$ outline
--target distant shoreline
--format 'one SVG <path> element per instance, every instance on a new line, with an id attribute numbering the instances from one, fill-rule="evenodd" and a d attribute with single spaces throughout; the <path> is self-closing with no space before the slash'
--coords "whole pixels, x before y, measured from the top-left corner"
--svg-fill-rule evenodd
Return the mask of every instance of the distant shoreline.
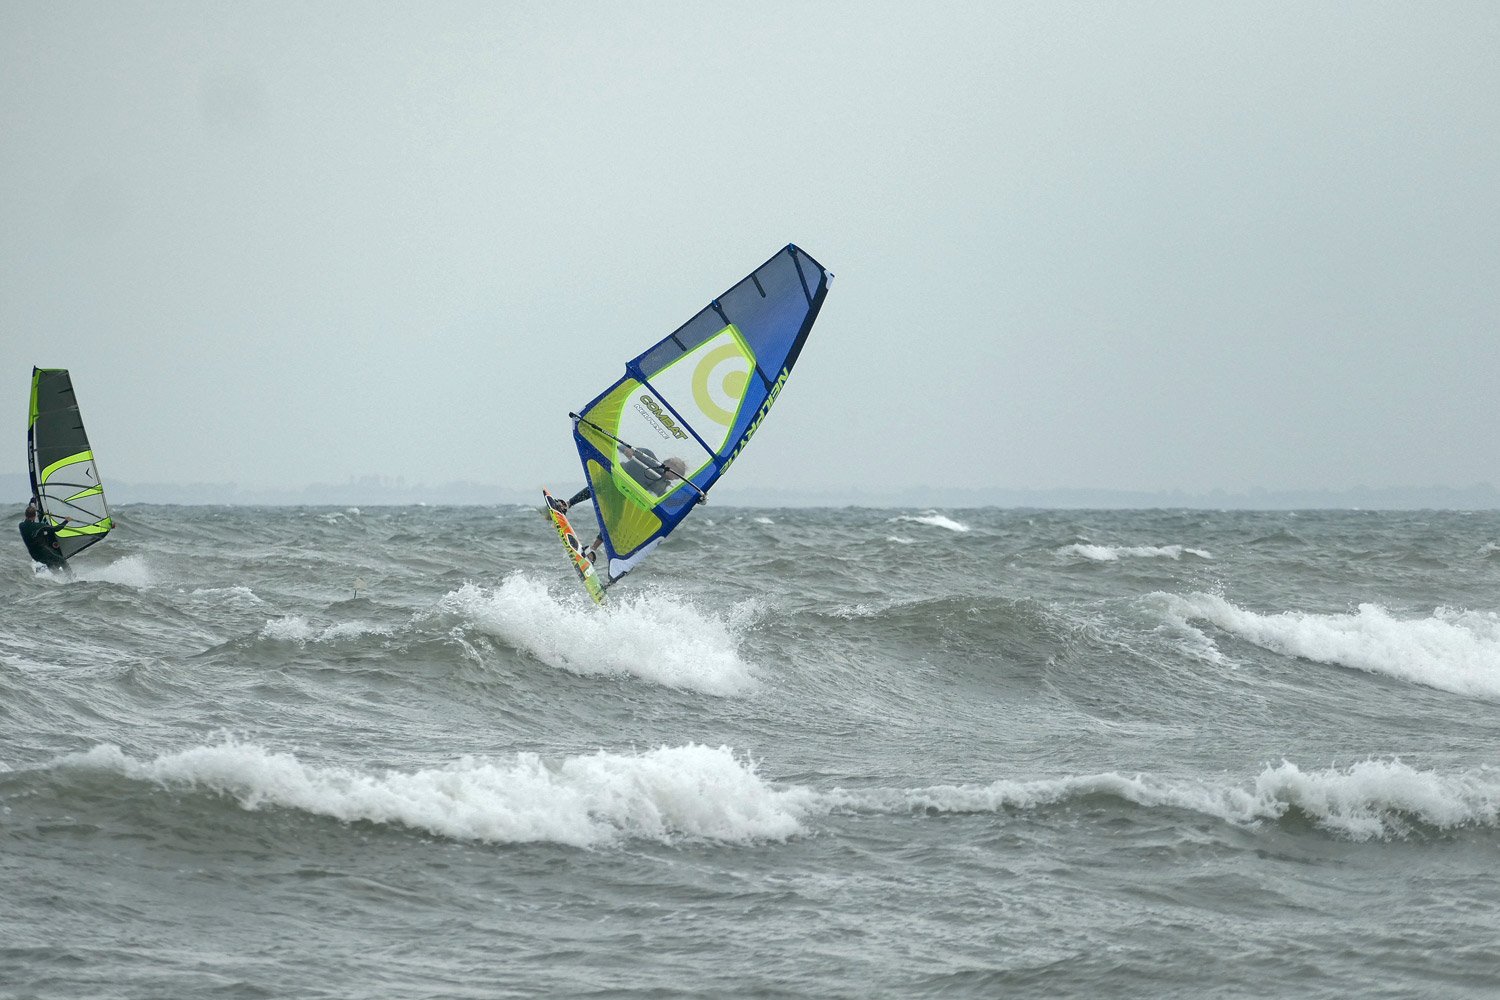
<path id="1" fill-rule="evenodd" d="M 986 508 L 1112 510 L 1128 509 L 1277 510 L 1347 509 L 1386 510 L 1500 510 L 1500 489 L 1487 483 L 1463 487 L 1360 487 L 1338 490 L 1270 490 L 1189 492 L 1185 491 L 1131 491 L 1096 489 L 942 489 L 933 487 L 909 489 L 844 491 L 740 488 L 729 482 L 717 488 L 709 503 L 725 507 L 810 508 Z M 112 505 L 151 504 L 194 506 L 483 506 L 499 504 L 535 505 L 540 491 L 473 483 L 448 483 L 425 488 L 396 480 L 368 477 L 341 484 L 318 484 L 296 489 L 257 489 L 230 483 L 177 484 L 114 482 L 106 484 Z M 0 487 L 20 510 L 30 490 L 26 475 L 0 475 Z"/>

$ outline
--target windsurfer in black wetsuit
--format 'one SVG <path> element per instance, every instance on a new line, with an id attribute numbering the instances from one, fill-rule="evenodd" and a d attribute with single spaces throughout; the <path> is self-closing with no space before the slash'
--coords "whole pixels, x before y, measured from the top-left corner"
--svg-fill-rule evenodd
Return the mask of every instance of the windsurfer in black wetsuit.
<path id="1" fill-rule="evenodd" d="M 685 481 L 686 464 L 683 459 L 673 456 L 661 462 L 649 448 L 634 448 L 621 444 L 619 448 L 625 459 L 620 466 L 633 480 L 657 496 L 664 496 L 678 481 Z M 566 513 L 572 506 L 590 498 L 594 494 L 591 485 L 586 485 L 567 501 L 549 497 L 549 504 L 560 513 Z M 592 562 L 595 558 L 603 537 L 597 537 L 582 553 Z M 699 503 L 704 499 L 700 492 Z"/>
<path id="2" fill-rule="evenodd" d="M 56 532 L 56 527 L 39 519 L 37 503 L 34 498 L 25 510 L 25 520 L 19 523 L 19 531 L 29 553 L 34 560 L 49 567 L 66 568 L 67 562 L 60 549 Z M 71 520 L 63 516 L 59 524 L 66 524 Z"/>

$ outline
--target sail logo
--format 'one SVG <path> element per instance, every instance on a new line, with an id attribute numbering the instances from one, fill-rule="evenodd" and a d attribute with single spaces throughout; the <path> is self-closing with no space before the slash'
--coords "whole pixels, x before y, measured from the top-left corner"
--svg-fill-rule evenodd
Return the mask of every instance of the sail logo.
<path id="1" fill-rule="evenodd" d="M 704 417 L 726 429 L 731 427 L 745 394 L 753 362 L 746 354 L 732 325 L 721 333 L 718 344 L 704 354 L 694 368 L 691 387 L 693 400 Z"/>
<path id="2" fill-rule="evenodd" d="M 654 398 L 648 395 L 642 395 L 638 400 L 658 423 L 676 439 L 685 440 L 688 436 Z"/>
<path id="3" fill-rule="evenodd" d="M 789 374 L 789 369 L 784 367 L 756 415 L 738 444 L 726 460 L 720 474 L 730 466 L 749 441 L 775 402 Z"/>

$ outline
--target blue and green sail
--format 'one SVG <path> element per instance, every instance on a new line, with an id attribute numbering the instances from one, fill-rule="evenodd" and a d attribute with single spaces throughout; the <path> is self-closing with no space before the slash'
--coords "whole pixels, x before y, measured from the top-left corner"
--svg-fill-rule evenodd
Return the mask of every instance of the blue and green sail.
<path id="1" fill-rule="evenodd" d="M 626 364 L 625 374 L 574 415 L 574 438 L 592 494 L 607 560 L 603 576 L 611 584 L 629 571 L 679 525 L 733 463 L 777 400 L 823 303 L 832 275 L 801 249 L 790 244 L 669 335 Z"/>
<path id="2" fill-rule="evenodd" d="M 28 429 L 28 458 L 32 491 L 40 506 L 39 517 L 48 524 L 56 525 L 66 516 L 70 522 L 56 531 L 60 551 L 65 559 L 102 540 L 113 526 L 94 454 L 89 444 L 68 370 L 33 368 Z"/>

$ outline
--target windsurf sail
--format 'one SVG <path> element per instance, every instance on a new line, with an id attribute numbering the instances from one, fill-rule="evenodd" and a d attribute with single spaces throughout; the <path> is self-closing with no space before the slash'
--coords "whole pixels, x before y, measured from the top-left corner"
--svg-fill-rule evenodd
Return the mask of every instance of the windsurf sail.
<path id="1" fill-rule="evenodd" d="M 734 462 L 777 400 L 823 303 L 832 275 L 802 249 L 790 244 L 713 301 L 681 327 L 626 364 L 625 373 L 573 417 L 574 437 L 594 504 L 607 557 L 603 575 L 608 586 L 631 570 L 678 526 Z"/>
<path id="2" fill-rule="evenodd" d="M 33 369 L 28 436 L 29 471 L 33 495 L 40 505 L 39 518 L 49 524 L 58 524 L 64 516 L 71 520 L 56 531 L 61 554 L 67 558 L 103 539 L 113 526 L 95 459 L 89 444 L 67 369 Z"/>

